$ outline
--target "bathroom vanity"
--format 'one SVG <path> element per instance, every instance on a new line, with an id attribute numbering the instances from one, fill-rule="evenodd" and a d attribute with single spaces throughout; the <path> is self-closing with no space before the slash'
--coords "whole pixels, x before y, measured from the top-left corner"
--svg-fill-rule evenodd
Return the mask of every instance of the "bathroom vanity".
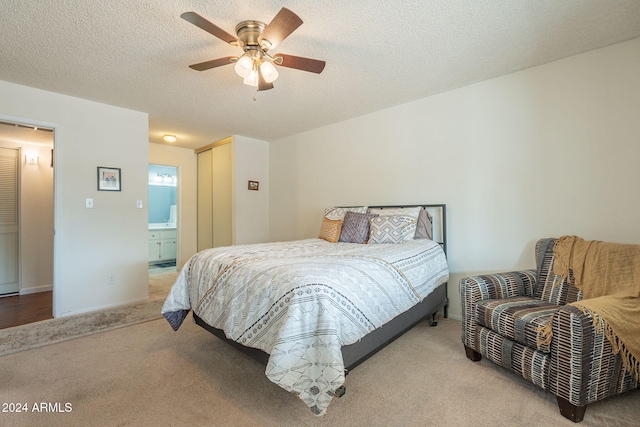
<path id="1" fill-rule="evenodd" d="M 149 224 L 148 236 L 149 248 L 149 263 L 155 263 L 165 261 L 174 261 L 176 258 L 176 250 L 177 234 L 175 225 L 162 223 L 160 224 Z"/>

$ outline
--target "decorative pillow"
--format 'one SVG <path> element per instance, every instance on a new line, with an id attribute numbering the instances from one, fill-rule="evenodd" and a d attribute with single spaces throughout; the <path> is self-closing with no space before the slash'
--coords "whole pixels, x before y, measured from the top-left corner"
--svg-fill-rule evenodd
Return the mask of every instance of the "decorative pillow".
<path id="1" fill-rule="evenodd" d="M 336 243 L 340 236 L 342 225 L 342 220 L 331 220 L 324 217 L 321 228 L 319 238 L 326 240 L 332 243 Z"/>
<path id="2" fill-rule="evenodd" d="M 417 220 L 419 215 L 422 208 L 421 206 L 416 206 L 414 207 L 409 207 L 387 208 L 369 208 L 366 212 L 373 214 L 378 214 L 381 216 L 405 216 Z"/>
<path id="3" fill-rule="evenodd" d="M 361 206 L 359 207 L 332 207 L 326 208 L 324 213 L 324 217 L 333 220 L 343 220 L 345 216 L 346 212 L 367 213 L 367 206 Z"/>
<path id="4" fill-rule="evenodd" d="M 428 211 L 424 207 L 420 211 L 417 222 L 417 226 L 415 235 L 413 239 L 428 239 L 433 240 L 433 227 L 432 218 Z"/>
<path id="5" fill-rule="evenodd" d="M 345 215 L 340 235 L 339 242 L 364 244 L 369 239 L 370 219 L 379 216 L 376 214 L 356 213 L 348 210 Z"/>
<path id="6" fill-rule="evenodd" d="M 369 244 L 396 243 L 400 243 L 414 239 L 417 224 L 417 220 L 406 216 L 381 216 L 371 219 Z"/>

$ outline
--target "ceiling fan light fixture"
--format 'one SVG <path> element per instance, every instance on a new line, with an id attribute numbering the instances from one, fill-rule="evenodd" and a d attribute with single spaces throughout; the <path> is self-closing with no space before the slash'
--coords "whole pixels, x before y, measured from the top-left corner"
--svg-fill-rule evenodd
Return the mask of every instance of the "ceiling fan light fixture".
<path id="1" fill-rule="evenodd" d="M 252 69 L 243 80 L 243 83 L 247 85 L 256 87 L 258 86 L 259 78 L 258 72 L 256 69 Z"/>
<path id="2" fill-rule="evenodd" d="M 260 70 L 264 79 L 267 83 L 271 83 L 278 78 L 279 74 L 275 66 L 271 62 L 267 61 L 263 61 L 260 66 Z"/>
<path id="3" fill-rule="evenodd" d="M 234 69 L 237 74 L 241 77 L 246 78 L 250 74 L 253 69 L 253 58 L 247 53 L 246 53 L 237 60 Z"/>
<path id="4" fill-rule="evenodd" d="M 244 51 L 241 56 L 228 56 L 188 66 L 197 71 L 203 71 L 234 63 L 234 71 L 243 79 L 243 83 L 255 87 L 257 91 L 264 91 L 274 88 L 273 82 L 280 76 L 276 66 L 295 69 L 320 74 L 325 66 L 325 61 L 291 55 L 279 54 L 272 56 L 267 52 L 277 46 L 297 29 L 303 22 L 297 15 L 283 6 L 269 24 L 253 20 L 242 21 L 235 27 L 236 37 L 194 12 L 185 12 L 179 16 L 185 20 L 227 43 Z"/>

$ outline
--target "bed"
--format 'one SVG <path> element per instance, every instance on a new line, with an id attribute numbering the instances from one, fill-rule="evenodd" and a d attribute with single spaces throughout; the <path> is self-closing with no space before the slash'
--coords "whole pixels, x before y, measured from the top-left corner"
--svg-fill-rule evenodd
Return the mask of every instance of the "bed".
<path id="1" fill-rule="evenodd" d="M 446 259 L 446 205 L 430 205 L 354 207 L 327 209 L 319 238 L 208 249 L 193 256 L 182 269 L 162 309 L 163 315 L 176 331 L 191 310 L 197 324 L 265 365 L 267 378 L 301 398 L 317 416 L 323 416 L 332 398 L 344 394 L 345 374 L 426 317 L 435 315 L 440 308 L 447 317 L 447 282 L 449 275 Z M 355 242 L 351 235 L 353 218 L 368 226 L 366 243 L 360 241 L 363 230 L 355 231 Z M 418 238 L 416 226 L 421 222 L 432 228 Z"/>

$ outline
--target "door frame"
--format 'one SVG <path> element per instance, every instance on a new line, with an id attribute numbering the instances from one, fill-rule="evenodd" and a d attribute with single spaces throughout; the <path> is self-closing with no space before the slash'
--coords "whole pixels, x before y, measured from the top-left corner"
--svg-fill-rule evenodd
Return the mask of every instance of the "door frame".
<path id="1" fill-rule="evenodd" d="M 59 151 L 60 143 L 60 133 L 62 129 L 60 125 L 55 123 L 4 114 L 0 113 L 0 121 L 27 125 L 30 126 L 53 129 L 53 147 L 54 152 L 53 161 L 53 228 L 54 234 L 53 243 L 52 306 L 52 316 L 56 318 L 57 309 L 59 302 L 59 295 L 61 295 L 60 282 L 58 278 L 59 273 L 57 251 L 59 243 L 56 234 L 59 218 L 58 212 L 59 210 L 59 203 L 57 195 L 60 194 L 58 187 L 59 179 L 57 179 L 59 171 L 57 166 L 59 162 L 59 156 L 54 154 Z M 22 244 L 21 240 L 22 230 L 22 221 L 19 221 L 19 250 L 21 250 Z M 19 268 L 22 269 L 22 257 L 19 253 Z M 22 191 L 20 187 L 19 199 Z M 21 271 L 19 275 L 21 282 Z M 22 150 L 19 155 L 22 156 Z"/>
<path id="2" fill-rule="evenodd" d="M 181 186 L 182 182 L 181 171 L 181 166 L 174 164 L 170 164 L 148 161 L 148 168 L 153 165 L 163 167 L 170 167 L 175 169 L 176 173 L 176 248 L 176 271 L 182 260 L 180 242 L 182 238 L 181 233 L 182 228 L 180 224 L 182 216 L 181 208 L 182 204 L 181 199 Z M 147 207 L 149 208 L 150 201 L 147 198 Z M 147 187 L 149 187 L 150 183 L 147 183 Z"/>

